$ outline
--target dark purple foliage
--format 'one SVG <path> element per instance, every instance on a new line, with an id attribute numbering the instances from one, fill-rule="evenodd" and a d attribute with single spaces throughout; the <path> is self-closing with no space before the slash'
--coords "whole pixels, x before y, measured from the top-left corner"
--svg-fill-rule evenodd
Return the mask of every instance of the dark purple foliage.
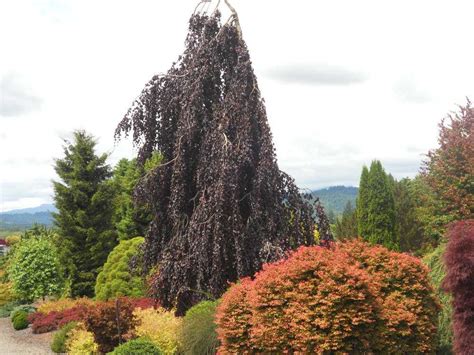
<path id="1" fill-rule="evenodd" d="M 248 50 L 242 38 L 236 15 L 223 26 L 218 13 L 212 16 L 194 14 L 190 20 L 185 52 L 166 74 L 153 77 L 118 126 L 116 136 L 132 134 L 134 142 L 139 148 L 138 161 L 143 163 L 157 150 L 163 157 L 162 163 L 144 178 L 136 191 L 137 202 L 145 201 L 151 206 L 154 217 L 146 237 L 144 248 L 145 271 L 157 266 L 159 271 L 151 286 L 164 307 L 178 306 L 178 314 L 207 296 L 219 297 L 228 288 L 228 282 L 253 274 L 265 263 L 281 258 L 288 250 L 313 243 L 314 218 L 313 208 L 300 194 L 291 177 L 279 170 L 265 108 L 253 69 Z"/>
<path id="2" fill-rule="evenodd" d="M 449 231 L 449 238 L 444 257 L 447 271 L 446 277 L 444 281 L 444 287 L 448 292 L 452 293 L 453 299 L 453 319 L 454 341 L 454 350 L 456 354 L 461 355 L 474 354 L 474 220 L 472 220 L 460 221 L 452 225 Z"/>

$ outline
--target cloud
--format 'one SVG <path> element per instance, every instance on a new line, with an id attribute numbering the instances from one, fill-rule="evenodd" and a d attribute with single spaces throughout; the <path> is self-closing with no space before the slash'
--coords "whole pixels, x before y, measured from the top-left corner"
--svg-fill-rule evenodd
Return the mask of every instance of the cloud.
<path id="1" fill-rule="evenodd" d="M 0 201 L 2 205 L 6 203 L 18 200 L 24 198 L 40 198 L 44 200 L 50 200 L 50 196 L 52 195 L 52 184 L 50 180 L 46 179 L 36 179 L 32 180 L 25 181 L 19 182 L 2 182 L 0 185 Z"/>
<path id="2" fill-rule="evenodd" d="M 323 64 L 315 64 L 307 63 L 305 64 L 292 64 L 275 67 L 266 71 L 267 76 L 275 80 L 285 83 L 290 83 L 312 85 L 339 85 L 339 86 L 362 83 L 368 79 L 367 75 L 363 73 L 349 70 L 344 68 Z"/>
<path id="3" fill-rule="evenodd" d="M 414 103 L 420 104 L 425 103 L 432 101 L 432 98 L 430 94 L 416 85 L 415 81 L 411 77 L 407 77 L 399 80 L 394 84 L 393 89 L 394 94 L 396 95 L 398 99 L 405 102 Z"/>
<path id="4" fill-rule="evenodd" d="M 29 86 L 25 84 L 20 76 L 11 72 L 9 72 L 2 77 L 0 81 L 0 90 L 1 94 L 0 101 L 0 116 L 12 117 L 19 116 L 36 110 L 40 108 L 42 103 L 42 100 L 34 94 Z"/>

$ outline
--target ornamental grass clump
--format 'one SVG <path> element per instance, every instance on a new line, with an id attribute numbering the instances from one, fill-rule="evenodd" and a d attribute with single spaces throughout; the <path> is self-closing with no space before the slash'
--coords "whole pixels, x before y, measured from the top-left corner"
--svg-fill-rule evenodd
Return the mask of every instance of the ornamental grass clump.
<path id="1" fill-rule="evenodd" d="M 437 292 L 441 307 L 438 317 L 438 353 L 443 354 L 448 354 L 452 353 L 453 334 L 452 323 L 452 316 L 453 312 L 452 307 L 452 298 L 450 294 L 445 292 L 442 287 L 442 283 L 446 275 L 446 269 L 443 261 L 443 257 L 446 247 L 445 243 L 439 246 L 432 252 L 424 257 L 423 261 L 430 269 L 429 275 L 436 292 Z"/>
<path id="2" fill-rule="evenodd" d="M 182 320 L 182 325 L 180 333 L 181 352 L 188 355 L 199 354 L 216 354 L 219 343 L 216 331 L 215 315 L 218 302 L 216 301 L 202 301 L 188 310 Z"/>

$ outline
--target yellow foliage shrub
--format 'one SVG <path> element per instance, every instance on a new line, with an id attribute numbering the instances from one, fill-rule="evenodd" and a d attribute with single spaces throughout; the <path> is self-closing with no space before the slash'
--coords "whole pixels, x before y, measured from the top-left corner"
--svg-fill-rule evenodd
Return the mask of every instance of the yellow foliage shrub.
<path id="1" fill-rule="evenodd" d="M 75 328 L 70 331 L 67 338 L 66 345 L 67 353 L 70 355 L 83 355 L 98 354 L 98 345 L 95 343 L 93 334 L 87 331 L 82 323 L 79 323 Z"/>
<path id="2" fill-rule="evenodd" d="M 37 307 L 37 311 L 42 313 L 47 314 L 53 311 L 60 312 L 71 308 L 79 305 L 92 306 L 94 303 L 94 301 L 90 299 L 83 297 L 85 298 L 74 299 L 70 299 L 66 298 L 57 300 L 51 300 L 40 303 Z"/>
<path id="3" fill-rule="evenodd" d="M 136 335 L 139 337 L 147 337 L 152 342 L 159 347 L 163 354 L 175 354 L 178 348 L 179 342 L 178 338 L 181 327 L 181 319 L 174 316 L 173 311 L 167 311 L 161 308 L 156 309 L 150 308 L 148 309 L 137 309 L 134 314 L 139 322 L 139 324 L 135 330 Z"/>
<path id="4" fill-rule="evenodd" d="M 11 288 L 11 284 L 7 283 L 0 283 L 0 307 L 12 301 L 14 297 L 13 296 L 12 290 Z"/>

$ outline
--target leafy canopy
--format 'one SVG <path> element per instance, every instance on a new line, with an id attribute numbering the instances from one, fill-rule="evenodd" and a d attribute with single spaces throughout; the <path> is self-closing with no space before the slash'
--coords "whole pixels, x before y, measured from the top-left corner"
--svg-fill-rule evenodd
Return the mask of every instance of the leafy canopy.
<path id="1" fill-rule="evenodd" d="M 220 22 L 220 13 L 211 16 L 196 14 L 191 17 L 185 52 L 165 75 L 156 75 L 148 83 L 118 126 L 116 136 L 132 134 L 133 140 L 138 147 L 138 161 L 141 165 L 157 150 L 162 156 L 162 163 L 147 174 L 136 189 L 138 200 L 146 201 L 151 208 L 153 219 L 146 237 L 144 258 L 146 271 L 158 266 L 159 272 L 152 286 L 164 307 L 170 308 L 176 305 L 180 314 L 210 294 L 218 298 L 228 286 L 228 282 L 254 273 L 266 262 L 278 259 L 288 250 L 303 244 L 313 244 L 314 221 L 312 208 L 302 197 L 292 179 L 279 170 L 265 109 L 247 47 L 242 37 L 236 14 L 223 26 Z"/>
<path id="2" fill-rule="evenodd" d="M 23 240 L 16 247 L 13 258 L 9 270 L 9 276 L 13 283 L 13 290 L 16 295 L 23 300 L 31 301 L 48 296 L 61 294 L 64 284 L 64 280 L 56 248 L 49 240 L 43 237 L 36 237 Z"/>

